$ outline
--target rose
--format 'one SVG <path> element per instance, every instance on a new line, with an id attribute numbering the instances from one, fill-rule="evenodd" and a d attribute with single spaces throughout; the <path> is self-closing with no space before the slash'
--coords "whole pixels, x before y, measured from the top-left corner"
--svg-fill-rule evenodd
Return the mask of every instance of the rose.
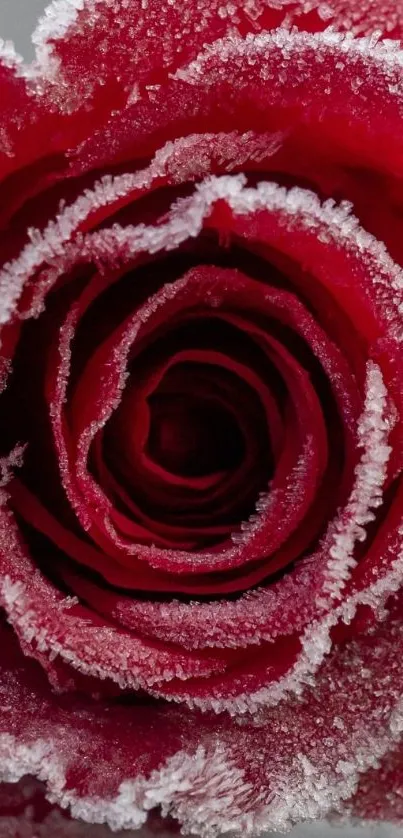
<path id="1" fill-rule="evenodd" d="M 402 413 L 400 219 L 402 54 L 397 43 L 366 36 L 381 28 L 399 37 L 400 17 L 394 9 L 313 6 L 307 14 L 294 3 L 149 2 L 53 3 L 37 33 L 38 63 L 24 69 L 8 47 L 3 49 L 2 224 L 1 254 L 2 406 L 1 602 L 4 609 L 0 724 L 1 780 L 13 784 L 28 773 L 41 781 L 49 801 L 87 821 L 122 829 L 138 828 L 158 806 L 192 833 L 257 832 L 338 811 L 391 819 L 400 815 L 401 645 Z M 31 781 L 14 789 L 3 786 L 3 811 L 19 819 L 18 791 L 34 802 L 23 828 L 77 829 L 40 800 L 40 787 Z"/>

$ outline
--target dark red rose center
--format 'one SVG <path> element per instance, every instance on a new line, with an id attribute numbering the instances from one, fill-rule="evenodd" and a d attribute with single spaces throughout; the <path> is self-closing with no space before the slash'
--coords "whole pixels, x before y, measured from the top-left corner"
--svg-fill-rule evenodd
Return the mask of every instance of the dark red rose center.
<path id="1" fill-rule="evenodd" d="M 267 489 L 273 470 L 273 445 L 262 395 L 243 377 L 248 368 L 231 359 L 231 345 L 226 352 L 216 350 L 216 322 L 205 320 L 203 332 L 193 323 L 193 332 L 199 347 L 178 347 L 178 334 L 169 334 L 157 353 L 141 353 L 133 364 L 120 404 L 95 439 L 93 446 L 93 473 L 104 490 L 124 512 L 151 523 L 155 540 L 160 534 L 180 542 L 188 528 L 194 531 L 195 542 L 214 544 L 229 538 L 232 531 L 253 513 L 259 493 Z M 183 327 L 179 328 L 179 339 L 183 339 Z M 269 384 L 262 382 L 262 394 Z"/>
<path id="2" fill-rule="evenodd" d="M 147 447 L 148 455 L 165 469 L 175 474 L 186 477 L 199 477 L 223 470 L 236 469 L 242 461 L 245 450 L 244 440 L 235 420 L 230 412 L 212 399 L 200 398 L 197 393 L 188 392 L 167 394 L 157 392 L 149 399 L 150 409 L 150 430 Z"/>
<path id="3" fill-rule="evenodd" d="M 38 421 L 30 422 L 28 430 L 37 435 L 36 445 L 30 445 L 23 469 L 12 489 L 14 506 L 29 527 L 40 530 L 59 549 L 58 573 L 69 584 L 71 561 L 102 576 L 109 584 L 128 589 L 196 591 L 240 590 L 288 567 L 319 538 L 330 512 L 345 492 L 355 462 L 348 453 L 348 429 L 344 428 L 349 375 L 334 346 L 296 293 L 287 290 L 287 279 L 271 272 L 272 286 L 256 266 L 257 277 L 211 264 L 192 268 L 163 286 L 142 304 L 142 276 L 124 275 L 104 292 L 97 277 L 67 294 L 61 285 L 42 321 L 42 364 L 36 363 L 37 386 L 29 407 L 36 405 Z M 27 339 L 20 344 L 18 384 L 29 379 L 33 341 L 39 330 L 35 325 L 23 329 Z M 54 471 L 41 481 L 44 446 L 55 444 L 45 461 L 54 464 Z M 343 401 L 329 381 L 333 366 L 343 384 Z M 331 480 L 335 493 L 320 491 Z M 21 428 L 16 441 L 30 437 Z M 10 390 L 10 416 L 16 415 Z M 50 492 L 61 476 L 60 490 Z M 200 581 L 193 578 L 200 566 Z M 263 520 L 261 531 L 254 523 Z"/>

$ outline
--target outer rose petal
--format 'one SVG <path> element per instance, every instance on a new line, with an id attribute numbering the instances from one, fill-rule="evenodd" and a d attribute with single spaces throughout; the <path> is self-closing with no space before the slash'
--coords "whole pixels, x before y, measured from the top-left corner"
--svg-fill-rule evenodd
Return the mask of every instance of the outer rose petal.
<path id="1" fill-rule="evenodd" d="M 222 73 L 220 54 L 206 52 L 202 60 L 202 85 L 195 66 L 185 73 L 186 82 L 172 80 L 150 98 L 147 92 L 139 103 L 123 109 L 101 132 L 96 130 L 101 118 L 96 110 L 91 110 L 92 126 L 77 157 L 74 152 L 69 174 L 105 165 L 110 169 L 112 158 L 136 160 L 154 153 L 168 138 L 181 137 L 185 120 L 187 134 L 192 133 L 192 137 L 169 142 L 157 153 L 151 166 L 141 172 L 103 179 L 60 212 L 58 205 L 50 204 L 54 219 L 47 226 L 37 219 L 38 204 L 34 202 L 27 226 L 34 226 L 31 241 L 21 251 L 19 258 L 6 265 L 0 275 L 1 303 L 0 322 L 6 322 L 22 291 L 22 287 L 42 264 L 58 262 L 68 241 L 82 231 L 90 229 L 151 188 L 198 178 L 211 172 L 244 168 L 246 147 L 252 150 L 252 168 L 272 158 L 287 133 L 292 146 L 273 160 L 273 171 L 288 171 L 291 159 L 303 159 L 315 136 L 323 138 L 314 146 L 315 164 L 330 150 L 335 156 L 335 186 L 326 185 L 325 194 L 337 193 L 340 174 L 345 178 L 343 159 L 354 161 L 354 148 L 358 143 L 359 157 L 356 165 L 380 168 L 396 175 L 402 171 L 401 106 L 400 98 L 402 54 L 396 47 L 376 46 L 366 40 L 344 40 L 334 34 L 309 36 L 296 32 L 286 35 L 281 31 L 249 43 L 245 53 L 242 40 L 229 41 L 225 48 L 231 58 L 224 66 L 229 85 L 216 85 L 216 75 Z M 393 206 L 381 226 L 389 245 L 390 235 L 401 255 L 401 238 L 397 226 L 397 214 Z M 72 134 L 75 129 L 85 137 L 87 114 L 83 114 L 58 135 L 73 150 Z M 368 215 L 368 207 L 388 199 L 388 192 L 370 193 L 364 203 Z M 264 100 L 261 99 L 262 79 L 258 71 L 251 91 L 252 73 L 249 58 L 264 72 Z M 254 97 L 256 135 L 251 130 L 249 110 L 252 93 Z M 348 182 L 345 194 L 355 200 L 358 186 Z M 226 134 L 217 134 L 217 118 L 225 120 Z M 312 159 L 307 171 L 298 169 L 297 175 L 312 178 Z M 235 160 L 228 152 L 236 135 L 237 140 Z M 371 211 L 369 230 L 379 233 L 378 220 L 375 230 Z M 337 120 L 335 125 L 331 102 L 337 102 Z M 302 139 L 293 139 L 296 129 L 303 131 Z M 373 109 L 379 109 L 374 133 Z M 67 161 L 63 156 L 61 171 L 65 176 Z M 238 132 L 228 131 L 230 118 Z M 203 136 L 196 133 L 209 127 L 211 131 Z M 323 79 L 325 70 L 328 85 L 324 93 Z M 284 66 L 284 74 L 279 77 L 278 65 Z M 263 150 L 268 142 L 270 151 L 265 157 Z M 36 181 L 29 187 L 36 191 L 39 187 Z M 235 113 L 228 114 L 229 101 Z M 25 227 L 22 242 L 27 240 Z M 249 122 L 245 129 L 245 113 Z M 212 150 L 218 146 L 216 158 Z"/>
<path id="2" fill-rule="evenodd" d="M 144 823 L 150 810 L 161 805 L 163 814 L 172 814 L 182 823 L 185 833 L 215 834 L 236 829 L 248 834 L 274 828 L 287 828 L 299 820 L 322 817 L 349 806 L 361 775 L 373 768 L 399 743 L 402 729 L 402 705 L 403 673 L 400 665 L 403 637 L 399 619 L 391 615 L 374 635 L 363 637 L 339 650 L 322 666 L 314 686 L 307 688 L 303 697 L 238 721 L 225 715 L 197 714 L 165 704 L 138 704 L 132 707 L 111 701 L 100 706 L 84 698 L 70 698 L 68 703 L 49 692 L 47 682 L 36 664 L 25 661 L 10 636 L 4 635 L 2 647 L 8 651 L 2 662 L 0 728 L 0 779 L 14 782 L 29 772 L 45 782 L 51 800 L 65 807 L 70 806 L 73 816 L 95 823 L 108 823 L 113 829 L 138 827 Z M 402 603 L 396 605 L 397 615 Z"/>
<path id="3" fill-rule="evenodd" d="M 79 109 L 89 99 L 94 107 L 103 109 L 108 101 L 111 110 L 125 106 L 129 98 L 133 101 L 144 86 L 150 89 L 161 84 L 169 73 L 191 60 L 203 46 L 230 33 L 248 34 L 268 30 L 285 23 L 293 23 L 308 31 L 322 30 L 328 26 L 360 34 L 382 33 L 399 37 L 403 28 L 403 14 L 395 0 L 335 0 L 306 2 L 295 0 L 197 0 L 137 0 L 128 4 L 123 0 L 53 0 L 34 37 L 44 74 L 48 77 L 56 57 L 60 64 L 67 104 Z"/>
<path id="4" fill-rule="evenodd" d="M 100 130 L 92 132 L 72 156 L 72 162 L 79 172 L 95 166 L 116 164 L 150 157 L 162 143 L 206 131 L 212 133 L 233 131 L 270 132 L 280 134 L 278 146 L 284 145 L 273 161 L 265 161 L 264 170 L 284 172 L 316 181 L 324 162 L 337 172 L 333 187 L 337 192 L 341 183 L 343 197 L 350 197 L 345 188 L 345 171 L 368 169 L 397 175 L 402 169 L 400 124 L 401 116 L 401 54 L 398 41 L 377 43 L 377 39 L 355 38 L 330 31 L 311 34 L 279 28 L 274 31 L 242 37 L 234 35 L 218 39 L 198 52 L 196 57 L 169 74 L 163 84 L 154 85 L 151 92 L 147 87 L 132 98 Z M 194 158 L 190 156 L 190 165 L 184 172 L 179 169 L 179 180 L 194 179 Z M 241 171 L 254 168 L 252 153 L 250 166 L 243 158 L 232 163 L 232 169 L 238 165 Z M 383 154 L 387 142 L 388 155 Z M 217 170 L 210 166 L 210 174 Z"/>

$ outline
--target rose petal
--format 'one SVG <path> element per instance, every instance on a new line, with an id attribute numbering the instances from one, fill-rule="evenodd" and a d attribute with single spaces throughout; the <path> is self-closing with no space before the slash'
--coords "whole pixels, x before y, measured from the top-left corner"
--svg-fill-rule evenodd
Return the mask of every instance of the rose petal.
<path id="1" fill-rule="evenodd" d="M 228 828 L 247 832 L 289 827 L 298 820 L 324 817 L 332 810 L 342 810 L 355 792 L 360 777 L 393 749 L 401 736 L 401 669 L 397 652 L 402 641 L 399 623 L 392 615 L 374 636 L 364 637 L 338 651 L 321 670 L 314 686 L 307 689 L 304 697 L 239 723 L 225 716 L 197 715 L 173 708 L 168 705 L 139 705 L 132 707 L 110 702 L 103 706 L 81 698 L 66 703 L 50 694 L 42 675 L 34 665 L 23 663 L 11 641 L 6 644 L 8 655 L 2 660 L 2 687 L 7 691 L 0 718 L 1 773 L 5 781 L 31 772 L 46 783 L 51 800 L 72 808 L 73 815 L 94 823 L 108 822 L 113 829 L 138 827 L 146 820 L 147 812 L 159 805 L 182 823 L 186 832 L 217 834 Z M 84 751 L 87 758 L 84 765 L 81 756 Z"/>
<path id="2" fill-rule="evenodd" d="M 95 614 L 58 591 L 38 571 L 32 581 L 35 566 L 22 540 L 11 514 L 5 511 L 4 504 L 1 508 L 0 522 L 2 530 L 2 578 L 1 587 L 3 604 L 26 653 L 39 659 L 52 675 L 54 661 L 58 656 L 63 664 L 73 665 L 70 676 L 74 684 L 74 669 L 84 674 L 102 679 L 110 679 L 122 688 L 141 689 L 151 682 L 172 678 L 174 672 L 180 677 L 189 678 L 196 671 L 209 675 L 217 667 L 222 670 L 226 663 L 221 655 L 196 655 L 180 650 L 166 648 L 121 630 L 114 625 L 98 619 Z"/>
<path id="3" fill-rule="evenodd" d="M 121 0 L 87 0 L 79 4 L 74 0 L 53 0 L 34 34 L 40 69 L 45 78 L 56 78 L 67 102 L 78 110 L 89 100 L 93 111 L 105 110 L 105 103 L 109 104 L 109 113 L 125 106 L 128 100 L 137 98 L 144 89 L 150 96 L 166 80 L 168 73 L 192 59 L 203 46 L 231 32 L 244 36 L 278 26 L 285 20 L 295 22 L 303 29 L 314 30 L 323 29 L 330 24 L 360 34 L 385 33 L 400 37 L 402 26 L 401 12 L 388 0 L 378 3 L 372 0 L 360 5 L 356 0 L 331 0 L 327 3 L 312 2 L 308 7 L 300 0 L 288 0 L 276 4 L 268 0 L 240 0 L 224 3 L 219 0 L 205 0 L 189 4 L 183 0 L 174 5 L 167 0 L 148 0 L 146 7 L 137 0 L 134 8 Z M 80 79 L 75 71 L 78 62 L 81 68 Z M 105 53 L 111 58 L 107 62 L 102 58 Z"/>
<path id="4" fill-rule="evenodd" d="M 399 174 L 402 166 L 401 141 L 398 134 L 400 115 L 399 95 L 401 58 L 398 41 L 381 43 L 367 39 L 356 39 L 332 32 L 309 34 L 280 29 L 243 38 L 234 36 L 217 40 L 200 52 L 195 60 L 179 68 L 151 97 L 145 96 L 115 116 L 110 125 L 92 135 L 80 149 L 81 166 L 88 166 L 91 159 L 104 165 L 111 161 L 121 163 L 141 154 L 147 158 L 164 142 L 182 137 L 186 124 L 186 134 L 229 131 L 282 132 L 284 140 L 280 146 L 289 146 L 283 171 L 287 172 L 287 164 L 294 168 L 297 149 L 313 163 L 316 159 L 329 161 L 332 168 L 339 166 Z M 371 115 L 380 106 L 375 128 Z M 387 160 L 382 152 L 386 142 L 388 149 Z M 350 130 L 352 113 L 354 117 L 354 130 Z M 315 173 L 315 164 L 309 170 Z"/>

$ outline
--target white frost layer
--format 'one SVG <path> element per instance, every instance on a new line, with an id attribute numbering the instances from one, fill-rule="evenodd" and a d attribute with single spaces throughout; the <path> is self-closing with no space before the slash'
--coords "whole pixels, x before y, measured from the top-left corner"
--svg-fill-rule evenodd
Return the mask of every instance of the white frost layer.
<path id="1" fill-rule="evenodd" d="M 44 14 L 40 19 L 32 37 L 32 42 L 36 49 L 36 62 L 25 70 L 26 76 L 40 82 L 41 78 L 52 78 L 56 84 L 62 85 L 62 66 L 54 54 L 51 42 L 53 40 L 63 40 L 69 31 L 73 30 L 79 19 L 80 14 L 85 8 L 92 12 L 98 6 L 106 5 L 105 0 L 54 0 L 45 9 Z"/>
<path id="2" fill-rule="evenodd" d="M 369 60 L 378 66 L 386 74 L 403 66 L 403 52 L 400 40 L 379 40 L 379 32 L 367 37 L 357 38 L 352 33 L 342 33 L 329 28 L 322 32 L 309 33 L 283 27 L 268 32 L 247 34 L 245 38 L 234 35 L 218 39 L 212 44 L 208 44 L 205 48 L 187 67 L 178 70 L 171 76 L 191 84 L 200 83 L 207 85 L 213 83 L 213 78 L 209 74 L 209 65 L 213 57 L 224 64 L 231 58 L 244 59 L 252 65 L 274 47 L 282 49 L 285 59 L 289 58 L 299 46 L 302 52 L 311 48 L 319 60 L 323 60 L 323 54 L 339 52 L 341 55 L 358 56 Z M 393 93 L 403 95 L 403 82 L 396 88 L 393 74 Z"/>
<path id="3" fill-rule="evenodd" d="M 387 34 L 396 29 L 401 29 L 403 22 L 403 8 L 393 0 L 358 0 L 354 3 L 348 0 L 306 0 L 302 3 L 301 10 L 307 14 L 312 9 L 317 11 L 318 17 L 325 22 L 330 23 L 336 29 L 341 29 L 355 34 L 368 35 Z"/>
<path id="4" fill-rule="evenodd" d="M 62 598 L 60 594 L 50 589 L 49 583 L 40 591 L 43 599 L 39 604 L 32 595 L 32 585 L 26 585 L 19 581 L 13 581 L 9 575 L 3 575 L 0 579 L 0 600 L 7 613 L 7 618 L 14 628 L 26 653 L 32 655 L 33 645 L 39 659 L 53 661 L 58 657 L 65 663 L 81 673 L 100 679 L 110 679 L 122 688 L 131 690 L 148 689 L 150 685 L 172 680 L 173 677 L 185 680 L 191 677 L 203 677 L 212 673 L 208 661 L 206 670 L 204 660 L 194 659 L 194 668 L 189 672 L 186 652 L 157 649 L 142 639 L 108 626 L 93 625 L 89 614 L 83 617 L 72 613 L 77 602 L 75 598 Z M 63 642 L 59 638 L 61 626 L 63 630 Z"/>
<path id="5" fill-rule="evenodd" d="M 90 5 L 84 0 L 53 0 L 45 9 L 43 16 L 41 17 L 32 37 L 33 43 L 37 45 L 43 45 L 46 41 L 62 39 L 66 34 L 69 28 L 74 26 L 77 21 L 78 13 L 84 9 L 85 5 Z"/>
<path id="6" fill-rule="evenodd" d="M 21 742 L 11 734 L 1 733 L 0 738 L 0 781 L 7 783 L 17 783 L 24 775 L 32 775 L 42 781 L 49 783 L 55 794 L 60 793 L 65 784 L 65 774 L 63 764 L 58 756 L 54 744 L 44 739 L 39 739 L 29 745 Z"/>
<path id="7" fill-rule="evenodd" d="M 390 717 L 386 731 L 378 736 L 362 727 L 353 755 L 346 751 L 346 760 L 339 759 L 331 769 L 315 764 L 306 753 L 298 753 L 277 783 L 273 787 L 273 800 L 263 816 L 261 833 L 264 831 L 264 824 L 275 831 L 283 831 L 302 821 L 312 820 L 316 821 L 326 817 L 330 812 L 339 810 L 343 802 L 353 796 L 357 790 L 361 774 L 370 769 L 378 767 L 381 759 L 401 741 L 403 728 L 403 701 L 396 706 Z"/>
<path id="8" fill-rule="evenodd" d="M 296 663 L 284 677 L 252 693 L 244 693 L 228 699 L 218 698 L 193 698 L 186 701 L 189 706 L 203 711 L 228 712 L 233 716 L 241 714 L 255 714 L 263 708 L 275 706 L 292 694 L 300 697 L 307 686 L 313 686 L 316 673 L 326 657 L 332 650 L 330 632 L 339 622 L 350 623 L 354 617 L 360 605 L 368 605 L 374 612 L 379 620 L 386 619 L 388 615 L 385 605 L 392 594 L 397 592 L 401 587 L 403 579 L 403 547 L 386 573 L 366 589 L 353 594 L 346 598 L 339 606 L 319 620 L 312 623 L 304 632 L 301 639 L 301 652 Z M 166 700 L 180 700 L 180 697 L 163 695 Z M 403 527 L 399 534 L 403 542 Z"/>
<path id="9" fill-rule="evenodd" d="M 17 444 L 6 457 L 0 457 L 0 489 L 6 486 L 14 477 L 14 470 L 23 466 L 23 456 L 27 445 Z"/>
<path id="10" fill-rule="evenodd" d="M 403 271 L 391 258 L 384 244 L 361 227 L 348 201 L 337 205 L 331 198 L 322 204 L 315 193 L 296 187 L 289 190 L 269 182 L 260 183 L 255 189 L 245 187 L 245 180 L 242 175 L 207 178 L 196 190 L 194 195 L 173 205 L 168 223 L 155 226 L 119 227 L 116 223 L 109 229 L 82 237 L 76 245 L 69 242 L 80 224 L 96 209 L 113 204 L 118 199 L 137 189 L 148 188 L 154 178 L 169 171 L 169 157 L 180 150 L 169 143 L 156 157 L 150 168 L 135 175 L 123 175 L 115 178 L 105 177 L 92 190 L 88 191 L 50 223 L 42 234 L 39 230 L 30 230 L 31 243 L 24 248 L 19 257 L 6 265 L 0 273 L 0 289 L 3 293 L 3 303 L 0 313 L 0 322 L 6 322 L 19 299 L 25 282 L 42 264 L 63 262 L 62 272 L 74 259 L 95 257 L 106 265 L 114 255 L 123 253 L 128 261 L 141 252 L 155 253 L 165 250 L 172 250 L 199 234 L 215 203 L 220 200 L 226 201 L 235 215 L 249 215 L 263 209 L 286 216 L 308 230 L 316 227 L 324 240 L 344 247 L 365 261 L 369 274 L 369 280 L 375 291 L 377 286 L 391 287 L 399 294 L 393 302 L 393 313 L 400 321 L 403 302 Z M 55 268 L 51 281 L 57 280 L 58 272 Z"/>
<path id="11" fill-rule="evenodd" d="M 366 399 L 364 411 L 358 425 L 358 445 L 363 451 L 360 463 L 355 471 L 356 477 L 353 489 L 346 507 L 335 523 L 335 531 L 329 552 L 331 557 L 326 568 L 326 580 L 324 588 L 325 595 L 335 599 L 339 597 L 345 582 L 349 577 L 351 568 L 355 566 L 354 551 L 357 542 L 365 540 L 366 536 L 365 526 L 375 519 L 374 510 L 382 505 L 384 484 L 387 476 L 387 467 L 392 449 L 387 443 L 392 424 L 387 408 L 388 394 L 382 376 L 381 370 L 372 361 L 367 366 Z M 327 600 L 323 601 L 325 608 Z"/>
<path id="12" fill-rule="evenodd" d="M 127 780 L 121 784 L 117 797 L 113 800 L 81 800 L 68 792 L 61 803 L 69 807 L 75 817 L 80 817 L 90 822 L 108 823 L 113 830 L 135 828 L 136 823 L 144 823 L 150 810 L 160 806 L 162 816 L 173 815 L 178 818 L 185 832 L 205 836 L 215 835 L 218 831 L 227 832 L 241 828 L 249 832 L 247 823 L 253 819 L 245 810 L 253 797 L 253 787 L 245 782 L 243 771 L 232 763 L 223 746 L 218 745 L 209 753 L 200 745 L 192 755 L 182 751 L 169 758 L 164 767 L 153 772 L 148 779 Z"/>
<path id="13" fill-rule="evenodd" d="M 234 3 L 224 0 L 218 5 L 205 0 L 199 5 L 207 28 L 210 18 L 220 17 L 232 32 L 237 30 L 240 20 L 238 12 L 240 6 L 247 18 L 257 24 L 265 9 L 283 10 L 288 13 L 285 19 L 291 22 L 304 14 L 309 14 L 312 10 L 316 10 L 320 19 L 333 25 L 339 29 L 345 29 L 356 34 L 373 34 L 372 38 L 376 38 L 381 29 L 387 32 L 402 23 L 402 14 L 398 5 L 392 3 L 383 16 L 380 10 L 382 0 L 361 0 L 360 13 L 351 3 L 327 2 L 320 0 L 307 0 L 296 5 L 294 0 L 238 0 Z M 50 40 L 63 39 L 79 23 L 79 14 L 85 6 L 91 12 L 98 7 L 113 7 L 117 16 L 121 5 L 125 8 L 125 0 L 53 0 L 47 8 L 32 37 L 33 43 L 39 47 L 39 55 Z M 147 0 L 143 0 L 142 6 L 143 16 L 147 17 Z"/>

